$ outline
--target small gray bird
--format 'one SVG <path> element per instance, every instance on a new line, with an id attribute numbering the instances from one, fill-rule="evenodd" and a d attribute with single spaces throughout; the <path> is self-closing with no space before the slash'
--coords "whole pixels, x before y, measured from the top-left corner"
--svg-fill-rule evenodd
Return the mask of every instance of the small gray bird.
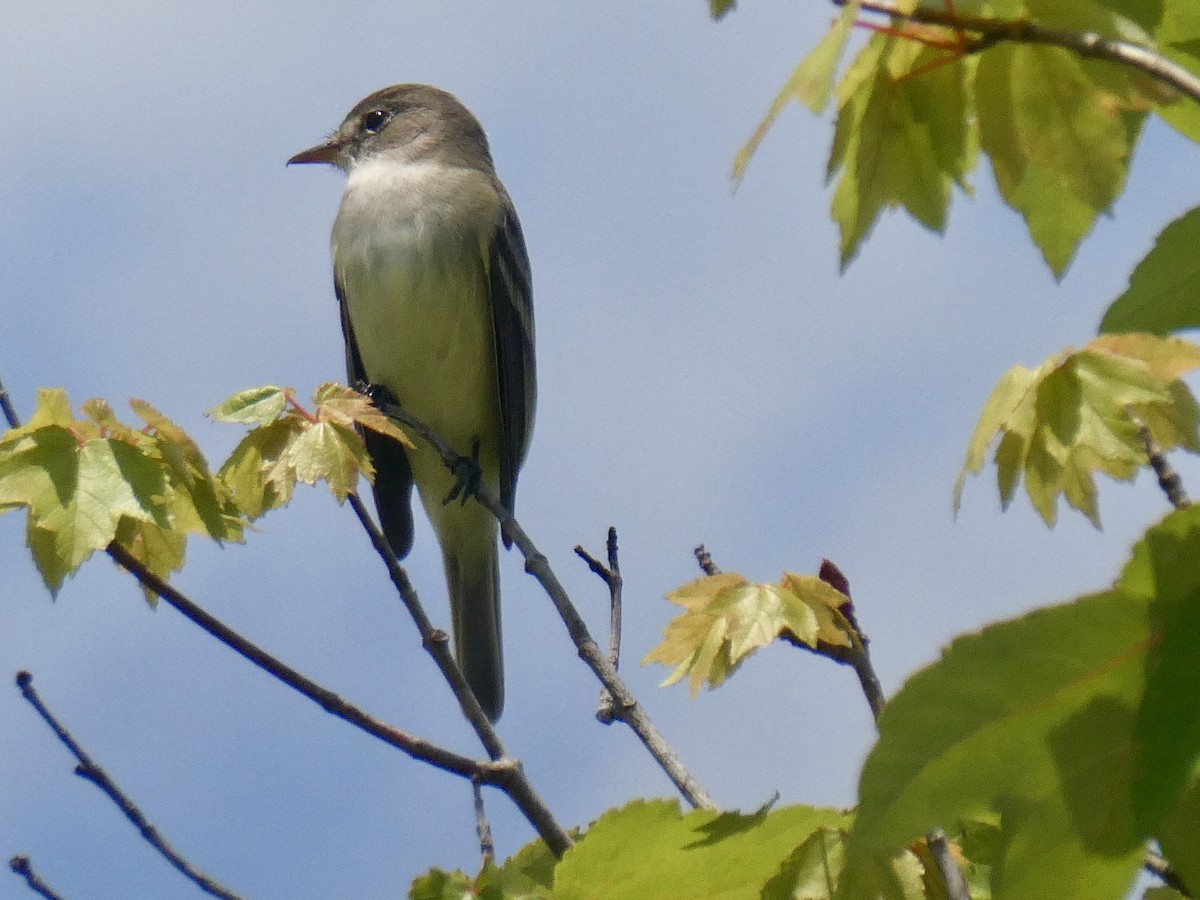
<path id="1" fill-rule="evenodd" d="M 495 173 L 485 133 L 473 115 L 451 94 L 428 85 L 404 84 L 382 89 L 358 103 L 328 140 L 289 159 L 292 163 L 329 163 L 347 172 L 348 180 L 332 233 L 335 290 L 339 301 L 350 384 L 365 382 L 386 388 L 404 408 L 431 427 L 461 455 L 476 458 L 483 481 L 512 511 L 518 474 L 530 443 L 535 403 L 534 328 L 529 265 L 523 235 L 512 202 Z M 476 502 L 444 503 L 456 480 L 428 445 L 409 452 L 391 439 L 367 431 L 366 444 L 377 472 L 373 490 L 384 533 L 395 554 L 402 559 L 413 546 L 411 489 L 414 482 L 442 549 L 458 664 L 488 717 L 496 721 L 503 708 L 497 527 L 494 517 Z"/>

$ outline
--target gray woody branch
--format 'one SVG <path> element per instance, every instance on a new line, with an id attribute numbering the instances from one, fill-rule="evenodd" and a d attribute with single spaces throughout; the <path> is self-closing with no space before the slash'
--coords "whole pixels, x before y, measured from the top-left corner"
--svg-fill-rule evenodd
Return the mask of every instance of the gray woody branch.
<path id="1" fill-rule="evenodd" d="M 695 808 L 716 809 L 716 805 L 671 749 L 594 639 L 548 562 L 513 516 L 484 483 L 472 484 L 472 496 L 496 517 L 505 538 L 517 546 L 525 560 L 525 568 L 543 587 L 563 622 L 581 657 L 613 699 L 612 718 L 625 722 L 631 728 L 688 802 Z M 385 414 L 395 419 L 434 448 L 450 471 L 457 474 L 464 466 L 472 464 L 470 459 L 459 455 L 435 433 L 400 406 L 380 397 L 374 397 L 376 404 Z"/>

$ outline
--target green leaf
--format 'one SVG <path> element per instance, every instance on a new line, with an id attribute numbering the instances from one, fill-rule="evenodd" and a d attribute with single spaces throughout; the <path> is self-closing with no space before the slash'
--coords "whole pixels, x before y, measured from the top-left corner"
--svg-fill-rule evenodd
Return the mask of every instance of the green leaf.
<path id="1" fill-rule="evenodd" d="M 858 12 L 859 0 L 849 0 L 831 28 L 817 45 L 796 67 L 774 99 L 768 111 L 751 136 L 735 156 L 733 174 L 735 181 L 740 181 L 754 153 L 787 104 L 793 100 L 806 105 L 815 115 L 823 112 L 832 94 L 837 68 Z"/>
<path id="2" fill-rule="evenodd" d="M 125 517 L 119 522 L 114 540 L 127 550 L 152 573 L 165 580 L 174 572 L 183 569 L 187 537 L 185 533 L 138 520 Z M 157 605 L 158 595 L 148 588 L 142 585 L 143 595 L 151 606 Z"/>
<path id="3" fill-rule="evenodd" d="M 839 609 L 850 600 L 819 578 L 786 573 L 780 585 L 754 583 L 733 572 L 699 578 L 669 594 L 666 599 L 686 609 L 664 628 L 664 640 L 644 657 L 643 664 L 655 661 L 675 668 L 663 685 L 673 684 L 688 675 L 693 698 L 706 681 L 714 688 L 722 684 L 746 657 L 782 637 L 816 649 L 819 642 L 841 647 L 851 647 L 847 624 Z"/>
<path id="4" fill-rule="evenodd" d="M 967 457 L 956 481 L 953 494 L 953 506 L 955 514 L 960 510 L 962 491 L 968 474 L 974 475 L 982 471 L 987 451 L 996 435 L 1003 431 L 1009 432 L 1020 443 L 1005 449 L 1003 462 L 999 450 L 996 456 L 997 466 L 1008 473 L 1001 478 L 1001 497 L 1010 496 L 1019 476 L 1013 477 L 1017 473 L 1033 430 L 1033 411 L 1037 373 L 1022 366 L 1015 366 L 1004 374 L 987 401 L 968 446 Z M 1018 416 L 1017 410 L 1023 407 L 1022 415 Z"/>
<path id="5" fill-rule="evenodd" d="M 1155 34 L 1161 52 L 1173 62 L 1194 73 L 1200 73 L 1200 9 L 1190 0 L 1168 0 L 1161 23 Z M 1188 99 L 1182 99 L 1170 105 L 1160 105 L 1156 110 L 1160 117 L 1184 136 L 1195 142 L 1200 142 L 1200 104 Z"/>
<path id="6" fill-rule="evenodd" d="M 709 0 L 710 12 L 710 16 L 715 20 L 719 20 L 736 7 L 736 0 Z"/>
<path id="7" fill-rule="evenodd" d="M 1200 821 L 1200 782 L 1193 781 L 1189 788 L 1183 793 L 1175 807 L 1158 824 L 1154 832 L 1161 845 L 1163 853 L 1188 886 L 1200 885 L 1200 843 L 1196 839 L 1196 822 Z"/>
<path id="8" fill-rule="evenodd" d="M 1051 358 L 1034 372 L 1019 366 L 1005 374 L 987 402 L 968 447 L 967 456 L 955 484 L 954 503 L 957 511 L 966 475 L 979 473 L 987 448 L 998 434 L 1002 436 L 995 457 L 1001 500 L 1006 509 L 1023 474 L 1029 500 L 1049 526 L 1055 524 L 1059 494 L 1099 527 L 1099 517 L 1093 473 L 1098 471 L 1118 480 L 1129 480 L 1148 461 L 1138 423 L 1145 426 L 1160 448 L 1200 449 L 1200 408 L 1180 376 L 1200 365 L 1200 348 L 1185 341 L 1140 333 L 1099 336 L 1079 351 L 1066 351 Z"/>
<path id="9" fill-rule="evenodd" d="M 313 484 L 324 478 L 340 503 L 355 489 L 360 472 L 371 465 L 361 438 L 351 429 L 323 422 L 316 422 L 304 429 L 288 448 L 285 461 L 294 468 L 296 479 L 308 484 Z"/>
<path id="10" fill-rule="evenodd" d="M 834 896 L 845 862 L 845 845 L 848 834 L 840 829 L 825 827 L 816 830 L 789 855 L 782 865 L 779 873 L 767 882 L 761 894 L 761 900 L 793 900 L 798 897 L 808 900 L 831 900 Z"/>
<path id="11" fill-rule="evenodd" d="M 832 211 L 841 231 L 841 262 L 843 269 L 850 263 L 883 210 L 903 205 L 924 226 L 939 232 L 944 228 L 952 183 L 966 186 L 966 175 L 975 163 L 975 142 L 965 86 L 968 64 L 937 49 L 883 35 L 875 35 L 855 60 L 839 88 L 839 110 L 828 174 L 841 173 L 833 196 Z"/>
<path id="12" fill-rule="evenodd" d="M 270 386 L 264 386 L 240 392 L 230 397 L 208 413 L 217 421 L 265 426 L 276 420 L 283 412 L 292 396 L 291 389 Z"/>
<path id="13" fill-rule="evenodd" d="M 747 815 L 701 811 L 681 814 L 675 800 L 637 801 L 603 815 L 564 856 L 555 873 L 554 900 L 603 897 L 607 900 L 644 900 L 657 897 L 712 898 L 755 900 L 795 847 L 819 828 L 843 828 L 847 814 L 837 810 L 795 806 Z"/>
<path id="14" fill-rule="evenodd" d="M 166 484 L 160 469 L 128 445 L 116 440 L 91 440 L 79 448 L 77 477 L 71 493 L 58 508 L 51 511 L 38 522 L 39 527 L 54 532 L 58 553 L 72 569 L 77 567 L 96 550 L 103 549 L 115 536 L 118 520 L 123 516 L 163 525 L 167 524 L 162 507 Z"/>
<path id="15" fill-rule="evenodd" d="M 416 878 L 410 887 L 409 894 L 410 900 L 466 900 L 474 895 L 473 880 L 460 871 L 448 872 L 438 869 L 433 869 L 428 873 Z"/>
<path id="16" fill-rule="evenodd" d="M 982 54 L 975 80 L 981 146 L 990 157 L 999 189 L 1005 200 L 1025 217 L 1031 236 L 1056 276 L 1063 276 L 1080 242 L 1121 191 L 1144 111 L 1140 110 L 1131 81 L 1115 82 L 1110 72 L 1061 48 L 1005 43 Z"/>
<path id="17" fill-rule="evenodd" d="M 1200 255 L 1195 251 L 1200 245 L 1200 208 L 1195 208 L 1170 224 L 1158 235 L 1154 247 L 1138 264 L 1130 277 L 1128 289 L 1109 306 L 1100 325 L 1100 332 L 1143 331 L 1161 335 L 1188 328 L 1200 327 Z"/>
<path id="18" fill-rule="evenodd" d="M 1149 602 L 1120 591 L 1111 591 L 990 626 L 979 634 L 958 638 L 935 664 L 909 679 L 881 715 L 879 740 L 861 772 L 859 813 L 852 829 L 845 898 L 867 897 L 859 883 L 880 854 L 889 854 L 941 823 L 950 823 L 989 811 L 999 814 L 1003 854 L 992 884 L 995 897 L 1051 897 L 1068 900 L 1122 895 L 1141 864 L 1142 847 L 1130 800 L 1136 712 L 1143 688 Z"/>
<path id="19" fill-rule="evenodd" d="M 299 423 L 293 419 L 282 419 L 254 429 L 243 438 L 220 469 L 218 475 L 231 489 L 238 506 L 252 522 L 266 512 L 289 502 L 296 482 L 294 470 L 282 462 L 292 437 L 299 431 Z"/>
<path id="20" fill-rule="evenodd" d="M 1172 513 L 1162 523 L 1149 529 L 1143 541 L 1139 543 L 1117 586 L 1128 594 L 1150 602 L 1150 621 L 1155 639 L 1148 652 L 1146 690 L 1137 721 L 1136 800 L 1141 826 L 1150 834 L 1193 780 L 1195 767 L 1200 760 L 1200 667 L 1195 652 L 1200 643 L 1200 572 L 1195 563 L 1200 557 L 1200 506 Z"/>

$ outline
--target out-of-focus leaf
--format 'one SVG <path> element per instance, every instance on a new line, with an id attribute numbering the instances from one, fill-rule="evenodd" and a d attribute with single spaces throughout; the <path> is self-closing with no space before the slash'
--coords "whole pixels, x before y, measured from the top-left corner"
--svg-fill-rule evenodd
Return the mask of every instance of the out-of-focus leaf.
<path id="1" fill-rule="evenodd" d="M 1022 476 L 1031 502 L 1049 526 L 1056 521 L 1058 496 L 1099 524 L 1093 473 L 1099 471 L 1121 481 L 1130 479 L 1147 460 L 1138 422 L 1145 426 L 1161 449 L 1183 448 L 1200 452 L 1200 408 L 1179 376 L 1200 366 L 1200 348 L 1179 339 L 1137 333 L 1100 336 L 1079 351 L 1066 350 L 1033 371 L 1018 366 L 1004 375 L 987 403 L 968 446 L 966 459 L 955 485 L 954 502 L 957 510 L 965 477 L 980 472 L 986 450 L 997 436 L 1002 436 L 994 457 L 1002 502 L 1006 506 Z"/>
<path id="2" fill-rule="evenodd" d="M 977 150 L 966 87 L 966 74 L 973 63 L 948 56 L 947 51 L 881 34 L 873 36 L 852 64 L 838 89 L 839 105 L 834 141 L 827 170 L 830 177 L 840 172 L 831 209 L 841 231 L 841 267 L 847 267 L 883 210 L 903 205 L 915 219 L 936 232 L 944 228 L 952 184 L 967 185 L 966 175 L 973 168 Z"/>
<path id="3" fill-rule="evenodd" d="M 1152 250 L 1138 263 L 1131 276 L 1127 290 L 1113 302 L 1105 313 L 1099 329 L 1102 333 L 1109 332 L 1143 331 L 1162 335 L 1183 329 L 1200 327 L 1200 239 L 1200 208 L 1195 208 L 1168 225 L 1159 235 Z"/>
<path id="4" fill-rule="evenodd" d="M 677 801 L 639 800 L 604 814 L 563 857 L 555 872 L 553 898 L 563 900 L 603 897 L 607 900 L 646 900 L 650 898 L 758 898 L 766 883 L 776 876 L 795 847 L 820 828 L 837 829 L 845 827 L 848 815 L 838 810 L 798 806 L 779 808 L 748 815 L 702 811 L 681 813 Z"/>
<path id="5" fill-rule="evenodd" d="M 990 811 L 998 816 L 1000 832 L 991 888 L 995 897 L 1049 897 L 1077 900 L 1123 895 L 1141 865 L 1143 832 L 1136 825 L 1131 797 L 1136 710 L 1144 689 L 1149 602 L 1121 591 L 1111 591 L 997 624 L 953 642 L 939 662 L 911 677 L 880 717 L 880 738 L 862 770 L 858 815 L 852 830 L 842 900 L 874 897 L 868 873 L 879 861 L 941 823 L 951 823 Z"/>
<path id="6" fill-rule="evenodd" d="M 1004 200 L 1024 215 L 1030 234 L 1057 277 L 1065 273 L 1081 239 L 1091 230 L 1097 216 L 1108 210 L 1123 188 L 1129 162 L 1145 111 L 1153 106 L 1139 92 L 1133 78 L 1123 73 L 1116 75 L 1095 61 L 1081 60 L 1065 49 L 1025 44 L 1002 44 L 982 53 L 974 82 L 981 146 L 988 155 Z"/>

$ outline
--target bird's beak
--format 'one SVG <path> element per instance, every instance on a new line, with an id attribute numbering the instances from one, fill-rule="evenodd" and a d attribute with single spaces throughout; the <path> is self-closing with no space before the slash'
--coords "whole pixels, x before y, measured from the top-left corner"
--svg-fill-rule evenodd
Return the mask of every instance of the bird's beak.
<path id="1" fill-rule="evenodd" d="M 325 163 L 330 164 L 336 164 L 336 160 L 341 148 L 341 143 L 331 137 L 329 141 L 305 150 L 293 156 L 287 161 L 287 165 L 296 164 Z"/>

